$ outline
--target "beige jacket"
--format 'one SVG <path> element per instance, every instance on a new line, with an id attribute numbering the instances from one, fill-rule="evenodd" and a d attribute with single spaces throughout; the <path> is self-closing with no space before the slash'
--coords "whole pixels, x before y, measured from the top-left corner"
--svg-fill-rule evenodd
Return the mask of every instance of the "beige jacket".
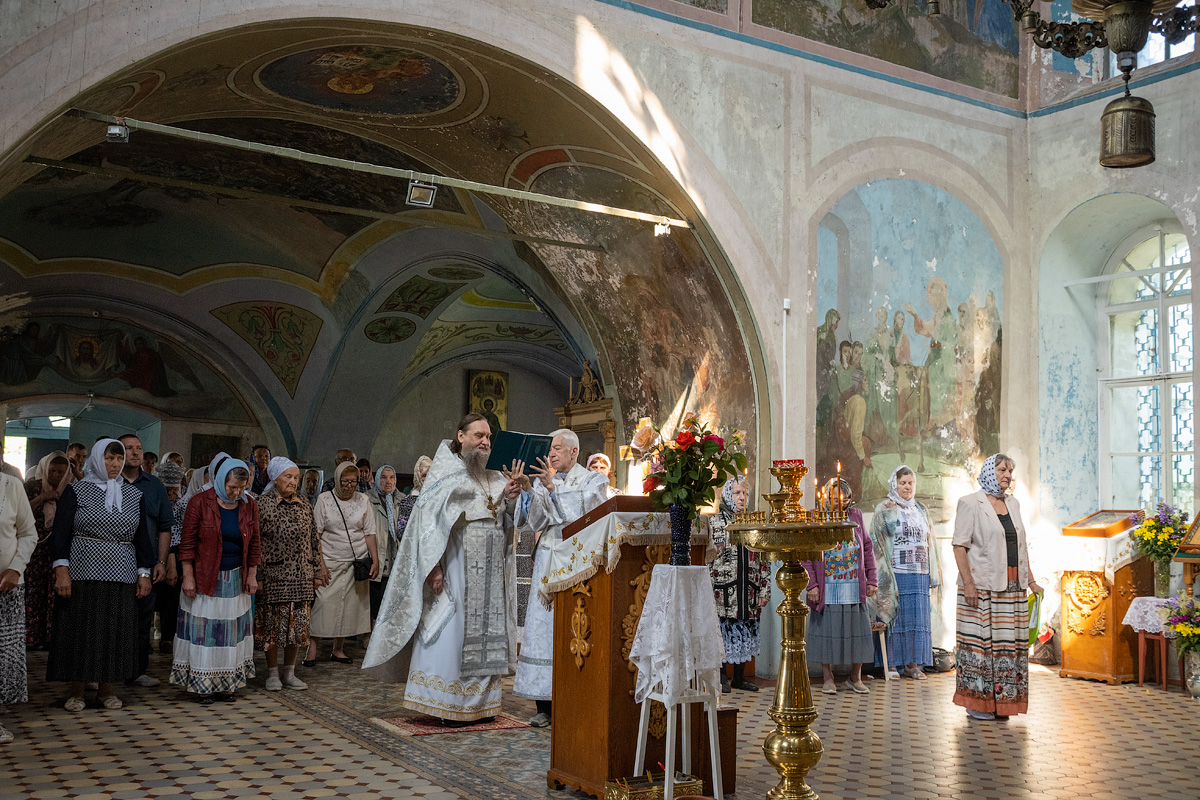
<path id="1" fill-rule="evenodd" d="M 976 587 L 983 591 L 1004 591 L 1007 587 L 1007 553 L 1004 530 L 984 491 L 980 490 L 959 500 L 955 518 L 952 546 L 967 548 L 969 568 Z M 1018 546 L 1018 581 L 1022 589 L 1028 588 L 1030 580 L 1030 569 L 1025 526 L 1020 514 L 1019 504 L 1015 497 L 1007 496 L 1006 503 L 1017 532 Z M 964 585 L 961 574 L 957 585 Z"/>
<path id="2" fill-rule="evenodd" d="M 25 568 L 38 542 L 35 520 L 23 483 L 18 479 L 4 473 L 0 475 L 0 573 L 11 568 L 22 575 L 19 583 L 23 584 Z"/>

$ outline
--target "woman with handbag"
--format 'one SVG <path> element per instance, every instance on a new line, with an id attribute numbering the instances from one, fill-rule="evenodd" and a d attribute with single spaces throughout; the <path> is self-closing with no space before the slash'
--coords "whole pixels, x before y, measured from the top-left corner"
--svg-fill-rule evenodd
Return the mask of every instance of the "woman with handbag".
<path id="1" fill-rule="evenodd" d="M 952 544 L 960 575 L 956 613 L 956 644 L 957 678 L 953 702 L 964 708 L 971 719 L 990 720 L 1027 712 L 1029 692 L 1028 665 L 1029 592 L 1043 594 L 1042 588 L 1032 577 L 1024 525 L 1016 498 L 1006 494 L 1012 485 L 1013 460 L 1001 452 L 986 459 L 977 478 L 981 489 L 958 500 Z"/>
<path id="2" fill-rule="evenodd" d="M 246 495 L 251 478 L 247 463 L 229 457 L 217 469 L 213 486 L 190 499 L 185 512 L 182 534 L 177 556 L 182 572 L 181 590 L 170 682 L 198 695 L 200 704 L 233 700 L 235 691 L 255 676 L 252 597 L 257 592 L 257 572 L 261 559 L 261 540 L 258 504 Z"/>
<path id="3" fill-rule="evenodd" d="M 370 580 L 379 574 L 380 564 L 377 548 L 375 516 L 368 497 L 358 491 L 359 473 L 353 460 L 341 463 L 335 472 L 333 489 L 318 496 L 314 509 L 314 516 L 324 558 L 330 576 L 329 583 L 317 590 L 312 612 L 309 642 L 304 667 L 315 666 L 317 658 L 317 639 L 332 638 L 334 642 L 330 660 L 346 664 L 352 663 L 343 650 L 346 637 L 367 633 L 371 630 L 370 613 Z"/>

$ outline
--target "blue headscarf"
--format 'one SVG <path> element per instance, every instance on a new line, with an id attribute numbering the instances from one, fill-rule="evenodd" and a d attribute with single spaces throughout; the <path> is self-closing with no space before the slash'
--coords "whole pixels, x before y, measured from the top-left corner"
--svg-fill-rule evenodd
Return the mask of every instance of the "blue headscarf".
<path id="1" fill-rule="evenodd" d="M 239 468 L 250 471 L 248 465 L 243 461 L 231 457 L 223 461 L 217 471 L 216 477 L 214 481 L 214 489 L 219 499 L 225 503 L 234 502 L 227 495 L 225 489 L 226 480 L 229 473 L 233 470 Z M 243 502 L 249 502 L 249 495 L 243 492 L 240 498 Z"/>
<path id="2" fill-rule="evenodd" d="M 385 508 L 390 531 L 394 532 L 396 529 L 395 509 L 393 496 L 396 490 L 388 493 L 384 493 L 381 488 L 381 477 L 384 470 L 391 470 L 395 476 L 397 474 L 395 468 L 389 465 L 383 465 L 375 472 L 375 485 L 379 496 Z"/>
<path id="3" fill-rule="evenodd" d="M 978 477 L 979 484 L 986 494 L 999 498 L 1003 498 L 1006 494 L 1004 489 L 999 485 L 996 473 L 997 458 L 1002 454 L 997 453 L 986 459 L 981 467 Z"/>

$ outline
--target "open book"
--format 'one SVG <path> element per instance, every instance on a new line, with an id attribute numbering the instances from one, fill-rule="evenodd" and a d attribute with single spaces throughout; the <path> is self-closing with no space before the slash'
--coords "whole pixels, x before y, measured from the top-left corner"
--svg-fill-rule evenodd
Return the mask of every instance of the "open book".
<path id="1" fill-rule="evenodd" d="M 521 433 L 512 431 L 500 431 L 493 437 L 491 451 L 486 467 L 490 470 L 510 469 L 514 460 L 522 461 L 527 467 L 538 466 L 538 459 L 547 457 L 552 443 L 552 437 L 547 435 Z"/>

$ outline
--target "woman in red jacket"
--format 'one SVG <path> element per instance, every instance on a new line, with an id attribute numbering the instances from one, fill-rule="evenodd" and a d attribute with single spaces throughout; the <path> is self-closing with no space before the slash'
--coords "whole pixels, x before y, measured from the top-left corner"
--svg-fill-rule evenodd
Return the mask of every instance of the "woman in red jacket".
<path id="1" fill-rule="evenodd" d="M 219 467 L 213 487 L 194 496 L 187 505 L 178 555 L 183 577 L 170 682 L 198 695 L 201 704 L 234 699 L 234 692 L 256 674 L 253 658 L 253 618 L 251 597 L 257 590 L 257 568 L 260 562 L 260 532 L 258 505 L 246 494 L 250 473 L 245 462 L 230 458 Z"/>

